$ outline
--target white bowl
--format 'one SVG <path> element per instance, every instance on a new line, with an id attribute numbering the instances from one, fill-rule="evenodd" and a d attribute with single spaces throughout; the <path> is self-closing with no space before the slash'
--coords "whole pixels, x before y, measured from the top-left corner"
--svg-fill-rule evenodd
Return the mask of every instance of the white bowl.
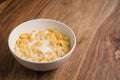
<path id="1" fill-rule="evenodd" d="M 8 44 L 11 52 L 15 59 L 24 66 L 30 69 L 38 71 L 44 71 L 51 70 L 56 68 L 60 65 L 70 57 L 76 45 L 76 38 L 74 32 L 66 25 L 62 23 L 55 20 L 47 19 L 37 19 L 33 20 L 27 21 L 17 26 L 11 33 L 8 40 Z M 25 60 L 22 59 L 17 56 L 16 55 L 14 52 L 14 46 L 16 42 L 16 41 L 19 37 L 20 34 L 24 32 L 31 32 L 33 30 L 37 30 L 46 29 L 48 28 L 53 28 L 59 31 L 70 38 L 70 51 L 64 56 L 56 60 L 48 62 L 32 62 Z"/>

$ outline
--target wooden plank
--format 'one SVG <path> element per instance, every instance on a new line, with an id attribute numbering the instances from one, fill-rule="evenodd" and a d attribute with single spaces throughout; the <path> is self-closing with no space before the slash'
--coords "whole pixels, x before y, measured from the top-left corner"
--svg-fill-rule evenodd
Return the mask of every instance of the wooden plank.
<path id="1" fill-rule="evenodd" d="M 120 80 L 120 60 L 115 58 L 115 52 L 119 50 L 120 50 L 120 16 L 118 16 L 120 13 L 120 8 L 119 10 L 120 5 L 120 1 L 117 5 L 118 5 L 111 15 L 107 18 L 99 28 L 92 41 L 87 52 L 86 58 L 84 62 L 83 63 L 81 70 L 79 71 L 79 75 L 78 80 Z"/>
<path id="2" fill-rule="evenodd" d="M 116 0 L 15 0 L 10 3 L 8 7 L 0 14 L 0 67 L 0 80 L 53 80 L 84 80 L 119 80 L 120 78 L 120 71 L 118 71 L 119 67 L 115 67 L 115 66 L 119 66 L 119 61 L 114 60 L 114 51 L 113 54 L 114 48 L 111 48 L 118 44 L 115 44 L 113 40 L 112 43 L 114 46 L 109 45 L 110 40 L 107 38 L 109 38 L 108 34 L 110 28 L 111 35 L 115 33 L 120 28 L 112 27 L 113 26 L 118 26 L 119 20 L 119 14 L 120 8 L 119 3 L 120 1 Z M 36 18 L 49 18 L 58 20 L 65 23 L 71 27 L 69 28 L 72 28 L 76 35 L 77 39 L 77 45 L 72 55 L 69 60 L 68 60 L 61 66 L 58 69 L 50 71 L 44 72 L 37 72 L 27 69 L 19 64 L 12 56 L 8 48 L 7 41 L 9 34 L 12 30 L 14 28 L 19 24 L 27 20 L 34 19 Z"/>
<path id="3" fill-rule="evenodd" d="M 1 14 L 3 10 L 9 5 L 12 0 L 5 0 L 7 1 L 1 0 L 0 5 L 0 12 Z"/>

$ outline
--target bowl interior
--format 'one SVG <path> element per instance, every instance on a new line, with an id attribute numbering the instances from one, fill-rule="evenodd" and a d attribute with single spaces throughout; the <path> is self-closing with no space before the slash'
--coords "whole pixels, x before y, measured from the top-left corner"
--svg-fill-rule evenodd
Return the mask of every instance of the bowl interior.
<path id="1" fill-rule="evenodd" d="M 69 37 L 70 39 L 70 49 L 71 47 L 71 50 L 74 45 L 76 41 L 74 32 L 68 27 L 66 27 L 68 26 L 60 22 L 54 20 L 46 19 L 37 19 L 35 20 L 31 20 L 23 23 L 17 26 L 11 33 L 9 37 L 8 43 L 9 45 L 10 50 L 14 53 L 14 46 L 16 42 L 16 41 L 19 37 L 20 34 L 24 32 L 31 32 L 33 30 L 38 30 L 50 28 L 53 28 L 59 31 L 63 34 Z"/>

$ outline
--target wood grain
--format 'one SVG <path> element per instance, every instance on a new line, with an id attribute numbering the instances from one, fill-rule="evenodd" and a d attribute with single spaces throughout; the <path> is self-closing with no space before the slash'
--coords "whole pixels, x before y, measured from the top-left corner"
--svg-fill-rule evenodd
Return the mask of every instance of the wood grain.
<path id="1" fill-rule="evenodd" d="M 115 59 L 115 51 L 120 50 L 120 45 L 119 47 L 120 41 L 120 7 L 120 1 L 118 0 L 14 0 L 4 6 L 7 6 L 4 8 L 5 7 L 0 8 L 2 10 L 0 14 L 0 80 L 120 80 L 120 60 Z M 63 22 L 70 26 L 70 28 L 72 28 L 76 35 L 77 39 L 77 45 L 71 57 L 61 66 L 58 69 L 50 71 L 44 72 L 38 72 L 30 70 L 24 67 L 15 60 L 10 53 L 7 43 L 8 37 L 11 31 L 19 24 L 27 20 L 33 19 L 37 19 L 35 18 L 46 18 L 55 19 L 59 21 Z M 2 4 L 4 3 L 3 1 Z"/>
<path id="2" fill-rule="evenodd" d="M 12 0 L 5 0 L 7 1 L 1 0 L 0 3 L 0 13 L 9 5 Z"/>

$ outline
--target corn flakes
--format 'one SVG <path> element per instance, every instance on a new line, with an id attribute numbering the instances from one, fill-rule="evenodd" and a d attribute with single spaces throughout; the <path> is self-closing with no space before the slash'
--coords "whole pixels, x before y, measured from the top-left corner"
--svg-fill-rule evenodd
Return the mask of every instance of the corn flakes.
<path id="1" fill-rule="evenodd" d="M 48 29 L 36 31 L 34 30 L 30 33 L 24 33 L 20 34 L 19 38 L 16 42 L 15 47 L 14 45 L 14 50 L 17 56 L 23 59 L 30 61 L 37 62 L 41 62 L 52 61 L 57 59 L 63 56 L 67 53 L 68 53 L 70 49 L 69 44 L 69 38 L 66 36 L 62 34 L 58 31 L 57 30 L 52 28 L 48 28 Z"/>

